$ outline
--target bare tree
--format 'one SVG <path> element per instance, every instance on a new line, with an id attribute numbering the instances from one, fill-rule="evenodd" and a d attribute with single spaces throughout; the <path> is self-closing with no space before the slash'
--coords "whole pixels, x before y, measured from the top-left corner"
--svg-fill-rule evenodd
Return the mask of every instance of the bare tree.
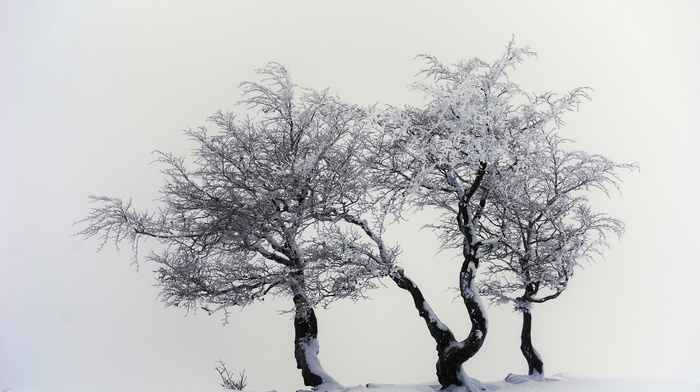
<path id="1" fill-rule="evenodd" d="M 493 242 L 493 251 L 485 254 L 486 276 L 479 289 L 495 303 L 512 303 L 523 318 L 520 347 L 528 365 L 528 373 L 531 379 L 544 381 L 544 368 L 541 356 L 533 346 L 531 337 L 532 319 L 531 311 L 533 303 L 541 303 L 557 298 L 567 287 L 576 267 L 602 253 L 607 244 L 607 235 L 612 234 L 620 237 L 625 229 L 622 222 L 605 214 L 592 211 L 587 194 L 596 189 L 607 194 L 610 188 L 619 189 L 620 182 L 619 171 L 637 166 L 628 164 L 618 164 L 600 155 L 592 155 L 582 151 L 567 151 L 562 148 L 567 141 L 550 132 L 529 144 L 510 151 L 513 156 L 510 164 L 497 172 L 499 186 L 490 191 L 484 230 L 497 241 Z"/>
<path id="2" fill-rule="evenodd" d="M 205 127 L 185 133 L 199 145 L 190 162 L 167 153 L 159 154 L 167 180 L 162 189 L 161 208 L 155 212 L 136 212 L 129 202 L 109 197 L 92 197 L 96 206 L 84 221 L 88 226 L 79 233 L 86 237 L 99 236 L 103 245 L 109 241 L 130 243 L 136 252 L 143 246 L 142 238 L 157 239 L 163 246 L 145 256 L 146 260 L 157 263 L 162 300 L 168 305 L 202 308 L 211 313 L 223 311 L 226 317 L 230 306 L 245 306 L 268 295 L 291 297 L 294 306 L 295 358 L 305 384 L 317 388 L 338 386 L 337 382 L 322 369 L 318 356 L 318 325 L 314 308 L 342 298 L 361 298 L 365 290 L 375 287 L 370 279 L 379 275 L 375 268 L 353 243 L 358 233 L 337 226 L 339 211 L 350 211 L 359 199 L 357 192 L 364 187 L 359 167 L 352 163 L 363 138 L 365 110 L 342 102 L 325 91 L 303 90 L 299 98 L 286 69 L 274 62 L 258 72 L 265 78 L 259 83 L 243 83 L 245 105 L 256 111 L 255 117 L 237 118 L 231 113 L 220 112 L 210 118 L 220 131 L 212 136 Z"/>
<path id="3" fill-rule="evenodd" d="M 415 83 L 414 87 L 427 95 L 427 105 L 422 108 L 389 109 L 375 117 L 385 132 L 375 152 L 377 159 L 373 166 L 386 177 L 385 186 L 403 195 L 398 201 L 418 208 L 433 207 L 443 215 L 432 227 L 443 241 L 443 249 L 456 247 L 461 250 L 462 259 L 458 282 L 459 291 L 471 321 L 471 329 L 466 339 L 458 340 L 446 325 L 440 321 L 426 302 L 417 286 L 398 268 L 392 269 L 392 277 L 398 286 L 410 292 L 416 307 L 436 342 L 438 355 L 437 376 L 443 389 L 474 391 L 483 388 L 478 382 L 467 377 L 463 370 L 463 364 L 480 350 L 488 330 L 488 318 L 476 285 L 477 271 L 490 239 L 489 233 L 483 231 L 482 220 L 492 188 L 498 187 L 496 169 L 507 162 L 502 152 L 515 145 L 525 145 L 545 128 L 560 125 L 563 112 L 575 109 L 587 95 L 587 89 L 578 88 L 557 99 L 551 94 L 534 95 L 527 93 L 510 80 L 508 73 L 533 54 L 527 47 L 519 48 L 511 41 L 502 57 L 492 62 L 486 62 L 476 58 L 448 66 L 429 56 L 421 56 L 429 65 L 422 72 L 430 82 Z"/>

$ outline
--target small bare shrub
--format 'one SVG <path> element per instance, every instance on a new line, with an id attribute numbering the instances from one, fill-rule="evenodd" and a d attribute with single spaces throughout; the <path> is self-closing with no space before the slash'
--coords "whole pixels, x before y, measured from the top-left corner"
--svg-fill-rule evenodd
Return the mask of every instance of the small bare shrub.
<path id="1" fill-rule="evenodd" d="M 215 370 L 219 373 L 222 381 L 221 386 L 227 389 L 243 391 L 247 384 L 247 377 L 245 374 L 245 369 L 236 377 L 228 370 L 222 360 L 218 360 L 219 366 L 215 366 Z"/>

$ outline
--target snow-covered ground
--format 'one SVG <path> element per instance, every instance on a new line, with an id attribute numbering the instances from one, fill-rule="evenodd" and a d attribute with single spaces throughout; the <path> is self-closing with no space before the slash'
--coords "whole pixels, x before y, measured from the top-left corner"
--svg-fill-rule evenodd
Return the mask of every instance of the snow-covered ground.
<path id="1" fill-rule="evenodd" d="M 568 374 L 558 374 L 547 378 L 546 382 L 523 380 L 516 382 L 497 381 L 483 383 L 487 392 L 632 392 L 700 392 L 700 379 L 693 381 L 630 380 L 622 379 L 613 379 L 591 378 Z M 341 390 L 333 389 L 325 392 L 437 392 L 440 388 L 437 382 L 421 384 L 369 384 L 362 386 L 351 386 Z M 10 388 L 0 389 L 0 392 L 32 392 L 26 390 Z M 280 391 L 259 391 L 262 392 L 295 392 L 279 390 Z M 309 390 L 303 389 L 296 392 L 312 392 Z M 232 390 L 221 388 L 220 392 Z M 252 392 L 247 390 L 243 392 Z"/>
<path id="2" fill-rule="evenodd" d="M 567 374 L 558 374 L 547 378 L 546 382 L 531 381 L 523 379 L 517 383 L 503 381 L 489 382 L 483 383 L 489 392 L 616 392 L 700 392 L 700 381 L 674 381 L 640 380 L 608 379 L 590 378 Z M 439 390 L 439 385 L 435 383 L 403 385 L 369 384 L 362 386 L 349 387 L 343 391 L 358 392 L 364 391 L 377 392 L 434 392 Z"/>

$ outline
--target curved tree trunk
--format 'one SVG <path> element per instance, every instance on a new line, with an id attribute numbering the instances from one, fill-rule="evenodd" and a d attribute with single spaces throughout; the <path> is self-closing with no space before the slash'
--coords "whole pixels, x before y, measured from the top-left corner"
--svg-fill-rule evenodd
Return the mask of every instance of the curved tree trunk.
<path id="1" fill-rule="evenodd" d="M 543 362 L 540 355 L 533 346 L 531 336 L 532 320 L 532 316 L 529 309 L 522 309 L 523 321 L 521 336 L 521 342 L 520 349 L 526 360 L 528 365 L 528 374 L 534 379 L 542 381 L 544 380 Z"/>
<path id="2" fill-rule="evenodd" d="M 460 272 L 460 292 L 467 310 L 472 325 L 469 335 L 462 341 L 452 345 L 445 350 L 444 356 L 439 356 L 438 367 L 438 374 L 443 376 L 442 389 L 451 389 L 450 385 L 462 387 L 462 390 L 470 391 L 485 390 L 483 386 L 466 376 L 462 370 L 463 364 L 477 353 L 482 346 L 485 339 L 488 327 L 488 321 L 484 307 L 475 285 L 477 261 L 475 257 L 467 257 Z"/>
<path id="3" fill-rule="evenodd" d="M 461 369 L 463 364 L 477 353 L 483 345 L 488 329 L 488 320 L 486 311 L 476 286 L 476 278 L 479 262 L 479 249 L 481 245 L 476 230 L 478 223 L 486 201 L 485 194 L 481 198 L 475 212 L 470 213 L 470 201 L 479 187 L 486 172 L 486 164 L 482 163 L 476 178 L 469 191 L 460 195 L 457 218 L 458 227 L 464 236 L 462 250 L 464 260 L 461 267 L 459 278 L 459 284 L 460 294 L 467 309 L 472 328 L 467 338 L 455 346 L 450 347 L 443 362 L 444 369 L 451 371 L 455 368 Z"/>
<path id="4" fill-rule="evenodd" d="M 465 378 L 461 366 L 450 366 L 450 361 L 447 360 L 449 348 L 455 346 L 457 342 L 451 330 L 444 324 L 439 319 L 427 302 L 418 286 L 409 278 L 404 273 L 402 269 L 395 267 L 390 276 L 393 281 L 401 288 L 409 292 L 413 299 L 415 308 L 418 310 L 419 315 L 423 318 L 430 333 L 436 343 L 436 349 L 438 353 L 438 360 L 436 366 L 438 380 L 443 387 L 453 385 L 464 385 L 460 382 Z"/>
<path id="5" fill-rule="evenodd" d="M 458 227 L 464 235 L 463 249 L 464 259 L 460 273 L 460 292 L 466 306 L 472 326 L 469 334 L 465 340 L 458 342 L 451 331 L 437 316 L 428 304 L 418 286 L 409 278 L 405 276 L 404 272 L 400 267 L 393 265 L 388 276 L 400 287 L 411 294 L 416 309 L 425 322 L 431 335 L 435 341 L 438 358 L 436 365 L 437 376 L 442 390 L 475 392 L 487 390 L 481 383 L 468 377 L 463 370 L 463 364 L 478 352 L 483 344 L 488 328 L 488 321 L 484 307 L 475 284 L 476 276 L 479 260 L 479 244 L 475 230 L 486 201 L 485 195 L 480 198 L 476 214 L 469 214 L 469 201 L 479 187 L 486 172 L 486 164 L 482 162 L 475 180 L 468 193 L 458 192 L 460 199 L 457 217 Z M 344 215 L 343 219 L 362 228 L 368 236 L 376 242 L 380 252 L 380 261 L 389 266 L 393 264 L 385 257 L 383 241 L 368 227 L 367 222 L 352 216 Z M 456 182 L 454 175 L 449 182 Z"/>
<path id="6" fill-rule="evenodd" d="M 460 343 L 457 349 L 452 349 L 452 354 L 448 356 L 449 366 L 459 366 L 475 355 L 483 345 L 488 329 L 488 320 L 486 311 L 476 286 L 476 276 L 480 259 L 481 240 L 479 242 L 477 229 L 481 215 L 486 203 L 486 191 L 481 195 L 477 205 L 471 207 L 472 199 L 480 188 L 486 173 L 487 163 L 481 162 L 475 178 L 467 192 L 458 191 L 459 198 L 457 220 L 458 227 L 463 235 L 462 252 L 464 258 L 460 272 L 459 284 L 460 294 L 467 309 L 471 324 L 471 329 L 467 338 Z"/>
<path id="7" fill-rule="evenodd" d="M 478 263 L 478 259 L 474 256 L 470 255 L 463 264 L 460 274 L 460 292 L 469 315 L 472 326 L 469 335 L 465 341 L 465 346 L 464 351 L 468 356 L 463 360 L 466 361 L 479 351 L 483 344 L 488 330 L 488 320 L 485 308 L 476 287 L 476 275 Z"/>
<path id="8" fill-rule="evenodd" d="M 389 276 L 398 286 L 411 294 L 416 309 L 425 322 L 431 335 L 435 341 L 438 358 L 436 365 L 436 373 L 442 390 L 452 390 L 475 391 L 484 390 L 478 382 L 467 377 L 462 367 L 464 363 L 475 354 L 483 341 L 483 334 L 478 343 L 472 339 L 476 334 L 474 325 L 468 338 L 462 342 L 458 342 L 451 331 L 436 315 L 425 299 L 421 291 L 415 283 L 405 275 L 402 269 L 395 266 Z"/>
<path id="9" fill-rule="evenodd" d="M 480 242 L 476 231 L 480 217 L 486 202 L 485 194 L 482 195 L 473 214 L 470 210 L 470 201 L 480 187 L 483 179 L 486 174 L 486 163 L 481 163 L 476 178 L 467 192 L 459 190 L 458 194 L 459 198 L 457 220 L 458 227 L 464 236 L 462 253 L 464 257 L 459 276 L 459 288 L 471 322 L 471 330 L 466 339 L 457 342 L 452 332 L 437 317 L 430 308 L 415 284 L 403 275 L 402 270 L 399 277 L 407 281 L 401 281 L 392 276 L 395 282 L 401 287 L 409 291 L 413 297 L 415 305 L 437 343 L 438 359 L 436 367 L 438 379 L 443 390 L 458 391 L 476 391 L 485 389 L 479 382 L 466 376 L 463 369 L 463 364 L 477 353 L 482 346 L 485 339 L 488 327 L 488 321 L 486 311 L 476 287 L 476 277 L 479 261 L 479 252 Z M 452 183 L 456 183 L 455 176 L 450 175 L 448 180 Z"/>
<path id="10" fill-rule="evenodd" d="M 293 284 L 293 300 L 295 307 L 294 322 L 295 336 L 294 343 L 297 368 L 301 370 L 305 386 L 317 387 L 323 384 L 330 386 L 340 386 L 332 377 L 325 372 L 321 365 L 318 357 L 319 349 L 317 320 L 314 309 L 310 306 L 302 288 Z"/>

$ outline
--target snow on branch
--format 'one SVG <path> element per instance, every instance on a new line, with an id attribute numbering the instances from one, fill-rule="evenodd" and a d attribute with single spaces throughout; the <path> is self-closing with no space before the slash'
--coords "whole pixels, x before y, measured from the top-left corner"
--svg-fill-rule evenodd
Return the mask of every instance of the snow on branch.
<path id="1" fill-rule="evenodd" d="M 509 155 L 518 154 L 511 160 L 516 163 L 501 167 L 494 179 L 499 186 L 492 188 L 489 199 L 489 205 L 485 213 L 488 217 L 484 230 L 485 234 L 498 239 L 485 259 L 487 263 L 487 277 L 480 285 L 480 291 L 495 303 L 513 302 L 520 308 L 557 298 L 567 287 L 576 267 L 601 255 L 608 246 L 608 235 L 613 234 L 620 238 L 624 231 L 623 222 L 608 215 L 592 211 L 587 193 L 597 190 L 607 195 L 610 188 L 620 189 L 620 172 L 636 168 L 637 164 L 618 164 L 602 156 L 579 151 L 566 150 L 567 140 L 550 131 L 531 144 L 508 150 Z"/>
<path id="2" fill-rule="evenodd" d="M 185 135 L 198 146 L 188 158 L 157 150 L 157 160 L 166 179 L 161 189 L 160 207 L 155 213 L 135 211 L 131 202 L 109 197 L 91 197 L 94 209 L 81 223 L 87 225 L 78 233 L 86 238 L 98 236 L 101 249 L 107 242 L 131 244 L 136 262 L 142 238 L 153 238 L 162 245 L 159 251 L 150 246 L 146 260 L 157 264 L 161 300 L 170 305 L 204 309 L 211 313 L 233 306 L 245 306 L 268 295 L 304 296 L 309 306 L 326 305 L 339 298 L 361 298 L 365 291 L 375 287 L 371 280 L 379 276 L 377 259 L 389 260 L 394 256 L 383 245 L 380 256 L 371 245 L 377 241 L 338 226 L 335 210 L 377 216 L 376 199 L 367 197 L 376 187 L 365 173 L 370 135 L 378 135 L 366 120 L 367 109 L 345 103 L 325 90 L 298 89 L 282 64 L 272 63 L 258 71 L 263 80 L 243 83 L 243 105 L 257 110 L 256 116 L 239 119 L 235 113 L 219 111 L 208 119 L 219 131 L 210 131 L 206 126 L 186 130 Z"/>

